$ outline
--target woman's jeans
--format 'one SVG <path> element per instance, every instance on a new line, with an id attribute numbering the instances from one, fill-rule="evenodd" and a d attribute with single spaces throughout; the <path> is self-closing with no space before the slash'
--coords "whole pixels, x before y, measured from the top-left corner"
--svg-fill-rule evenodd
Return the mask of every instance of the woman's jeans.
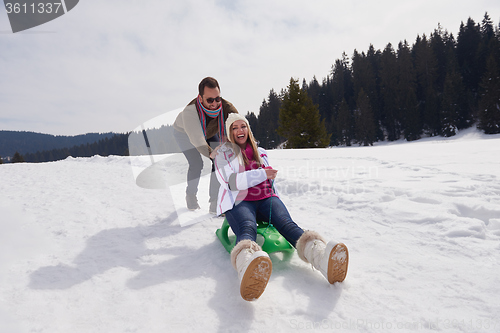
<path id="1" fill-rule="evenodd" d="M 196 148 L 191 143 L 187 134 L 174 130 L 174 136 L 178 145 L 188 162 L 186 195 L 196 195 L 198 191 L 198 187 L 203 167 L 203 161 L 202 156 Z M 215 174 L 215 167 L 212 160 L 212 166 L 210 182 L 209 197 L 210 197 L 209 202 L 217 201 L 218 192 L 219 186 L 220 186 Z M 213 149 L 220 144 L 218 135 L 216 135 L 206 140 L 207 142 Z"/>
<path id="2" fill-rule="evenodd" d="M 225 212 L 229 224 L 233 232 L 236 236 L 236 243 L 245 239 L 256 241 L 257 233 L 257 221 L 271 222 L 281 235 L 285 237 L 289 243 L 295 247 L 297 241 L 304 232 L 291 218 L 290 215 L 282 201 L 277 197 L 272 197 L 257 201 L 242 201 L 238 203 L 230 210 Z"/>

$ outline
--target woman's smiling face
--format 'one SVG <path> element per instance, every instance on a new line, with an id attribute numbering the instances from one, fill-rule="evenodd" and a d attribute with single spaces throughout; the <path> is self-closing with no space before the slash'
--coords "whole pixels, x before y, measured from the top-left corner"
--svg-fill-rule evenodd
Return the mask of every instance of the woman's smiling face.
<path id="1" fill-rule="evenodd" d="M 243 149 L 245 148 L 247 140 L 248 140 L 248 134 L 249 132 L 247 124 L 242 120 L 236 120 L 231 126 L 231 133 L 233 141 L 237 144 Z"/>

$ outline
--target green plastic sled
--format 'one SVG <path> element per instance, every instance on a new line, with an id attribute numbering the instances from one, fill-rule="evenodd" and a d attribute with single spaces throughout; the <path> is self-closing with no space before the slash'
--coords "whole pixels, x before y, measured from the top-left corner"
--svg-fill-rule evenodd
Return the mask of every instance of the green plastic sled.
<path id="1" fill-rule="evenodd" d="M 279 233 L 275 227 L 266 222 L 258 221 L 257 224 L 257 234 L 261 235 L 264 239 L 264 242 L 262 246 L 262 250 L 268 253 L 279 252 L 293 253 L 294 249 L 292 245 Z M 234 247 L 236 242 L 236 235 L 229 236 L 228 232 L 230 227 L 226 218 L 224 221 L 220 229 L 217 229 L 216 234 L 219 239 L 226 250 L 230 253 Z"/>

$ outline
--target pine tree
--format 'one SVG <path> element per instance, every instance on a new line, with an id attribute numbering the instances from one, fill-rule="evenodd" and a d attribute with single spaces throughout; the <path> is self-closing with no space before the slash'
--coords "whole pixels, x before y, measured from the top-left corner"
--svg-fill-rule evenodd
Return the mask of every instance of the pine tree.
<path id="1" fill-rule="evenodd" d="M 307 92 L 307 93 L 313 101 L 313 103 L 318 104 L 321 91 L 321 87 L 315 75 L 309 84 L 305 84 L 305 87 L 304 87 Z"/>
<path id="2" fill-rule="evenodd" d="M 355 135 L 356 140 L 360 145 L 364 143 L 364 136 L 360 132 L 360 113 L 361 111 L 359 103 L 359 97 L 362 90 L 364 95 L 366 95 L 369 103 L 371 103 L 368 92 L 372 92 L 376 91 L 376 87 L 375 74 L 372 69 L 371 65 L 364 52 L 358 53 L 358 51 L 354 50 L 354 54 L 352 58 L 352 77 L 354 89 L 354 93 L 358 96 L 356 100 L 356 107 L 354 110 Z M 371 112 L 374 109 L 369 105 Z"/>
<path id="3" fill-rule="evenodd" d="M 0 157 L 0 164 L 3 164 L 3 160 L 1 156 Z"/>
<path id="4" fill-rule="evenodd" d="M 383 141 L 385 138 L 384 134 L 380 125 L 382 117 L 382 105 L 380 89 L 380 65 L 381 51 L 376 49 L 370 44 L 367 54 L 367 60 L 369 64 L 368 70 L 373 73 L 373 82 L 370 89 L 365 90 L 368 95 L 371 104 L 375 122 L 376 126 L 376 135 L 377 141 L 379 140 Z"/>
<path id="5" fill-rule="evenodd" d="M 345 99 L 343 99 L 339 107 L 336 125 L 337 125 L 337 139 L 339 143 L 347 146 L 351 146 L 351 143 L 353 139 L 353 117 L 349 109 L 349 107 Z"/>
<path id="6" fill-rule="evenodd" d="M 350 69 L 348 56 L 344 52 L 343 55 L 342 60 L 337 59 L 332 69 L 332 77 L 333 99 L 334 107 L 339 107 L 344 98 L 349 105 L 354 104 L 353 97 L 353 90 L 352 73 Z"/>
<path id="7" fill-rule="evenodd" d="M 441 128 L 440 131 L 442 136 L 449 137 L 453 136 L 456 134 L 458 127 L 457 123 L 459 118 L 459 100 L 461 88 L 460 83 L 460 75 L 456 72 L 449 72 L 446 76 L 440 105 L 440 124 Z"/>
<path id="8" fill-rule="evenodd" d="M 370 81 L 369 76 L 371 74 L 368 69 L 368 62 L 363 51 L 360 55 L 355 48 L 352 60 L 352 73 L 354 92 L 358 94 L 363 89 L 369 90 Z"/>
<path id="9" fill-rule="evenodd" d="M 264 128 L 266 121 L 269 121 L 266 119 L 268 112 L 268 108 L 269 108 L 268 104 L 265 99 L 264 99 L 259 109 L 259 113 L 257 118 L 259 126 L 261 123 L 262 125 L 263 126 L 253 127 L 253 124 L 250 124 L 251 127 L 256 140 L 258 141 L 260 146 L 264 148 L 269 149 L 267 133 L 266 129 Z"/>
<path id="10" fill-rule="evenodd" d="M 277 148 L 282 142 L 282 138 L 278 135 L 277 131 L 279 120 L 279 109 L 281 105 L 281 99 L 272 88 L 267 99 L 263 101 L 259 111 L 258 122 L 258 127 L 252 127 L 253 132 L 260 145 L 267 149 Z"/>
<path id="11" fill-rule="evenodd" d="M 415 67 L 417 79 L 417 100 L 421 107 L 422 122 L 424 128 L 430 136 L 434 136 L 439 135 L 440 124 L 439 123 L 439 107 L 438 92 L 436 87 L 437 77 L 437 71 L 436 73 L 437 63 L 436 58 L 424 33 L 421 39 L 419 36 L 413 48 L 415 63 Z"/>
<path id="12" fill-rule="evenodd" d="M 16 152 L 13 157 L 11 162 L 14 163 L 21 163 L 25 162 L 25 161 L 23 157 L 20 153 L 16 151 Z"/>
<path id="13" fill-rule="evenodd" d="M 339 140 L 338 125 L 337 120 L 338 114 L 338 110 L 337 110 L 332 107 L 332 111 L 330 117 L 327 128 L 327 132 L 331 134 L 330 141 L 330 145 L 333 146 L 337 146 L 340 144 Z"/>
<path id="14" fill-rule="evenodd" d="M 474 96 L 477 92 L 478 86 L 481 76 L 478 66 L 478 53 L 481 43 L 482 35 L 481 37 L 480 26 L 476 24 L 472 18 L 469 18 L 466 25 L 461 24 L 457 40 L 457 50 L 456 48 L 458 62 L 461 69 L 461 73 L 463 77 L 465 88 L 470 91 Z"/>
<path id="15" fill-rule="evenodd" d="M 278 133 L 282 136 L 287 139 L 286 148 L 306 148 L 327 147 L 329 143 L 330 137 L 326 131 L 325 122 L 320 120 L 320 116 L 318 106 L 313 104 L 312 100 L 307 94 L 307 92 L 299 87 L 298 80 L 291 78 L 288 90 L 284 94 L 279 116 L 279 123 Z"/>
<path id="16" fill-rule="evenodd" d="M 352 72 L 354 91 L 355 96 L 358 96 L 362 88 L 369 98 L 371 107 L 374 113 L 378 103 L 373 102 L 378 99 L 378 93 L 376 75 L 376 71 L 374 67 L 373 60 L 366 56 L 363 51 L 360 55 L 355 49 L 352 64 Z M 370 45 L 369 53 L 373 59 L 375 52 L 372 45 Z"/>
<path id="17" fill-rule="evenodd" d="M 364 91 L 362 87 L 359 93 L 356 104 L 357 108 L 355 111 L 355 119 L 356 139 L 360 145 L 369 146 L 367 145 L 372 145 L 376 138 L 375 133 L 375 124 L 371 107 L 368 95 Z"/>
<path id="18" fill-rule="evenodd" d="M 493 23 L 487 12 L 486 12 L 480 27 L 481 41 L 478 48 L 477 61 L 477 69 L 479 73 L 479 78 L 482 78 L 483 74 L 485 73 L 488 59 L 490 55 L 494 48 L 495 42 L 495 35 L 494 30 Z"/>
<path id="19" fill-rule="evenodd" d="M 279 146 L 284 140 L 280 137 L 277 131 L 279 120 L 280 109 L 282 101 L 279 95 L 272 89 L 269 94 L 267 103 L 268 107 L 268 113 L 266 122 L 263 123 L 266 133 L 268 141 L 268 148 L 275 148 Z"/>
<path id="20" fill-rule="evenodd" d="M 260 128 L 259 124 L 259 120 L 253 112 L 247 112 L 246 116 L 245 116 L 248 121 L 253 133 L 255 137 L 258 142 L 259 146 L 260 146 L 264 147 L 260 141 L 256 136 L 255 131 L 256 129 Z"/>
<path id="21" fill-rule="evenodd" d="M 449 137 L 455 135 L 457 130 L 468 127 L 471 121 L 470 111 L 467 106 L 467 100 L 461 76 L 459 72 L 458 62 L 454 50 L 456 44 L 452 35 L 445 34 L 443 37 L 445 43 L 446 67 L 446 74 L 444 84 L 440 98 L 440 109 L 439 113 L 440 125 L 440 132 L 442 136 Z"/>
<path id="22" fill-rule="evenodd" d="M 416 97 L 416 79 L 410 50 L 406 41 L 403 43 L 399 43 L 398 49 L 397 70 L 398 82 L 397 89 L 397 106 L 399 111 L 403 133 L 406 140 L 411 141 L 419 139 L 421 132 L 421 126 Z"/>
<path id="23" fill-rule="evenodd" d="M 443 86 L 443 95 L 441 95 L 441 110 L 445 110 L 443 104 L 451 101 L 456 104 L 457 110 L 456 118 L 454 121 L 458 130 L 469 128 L 473 123 L 473 114 L 472 109 L 470 106 L 470 101 L 469 96 L 465 88 L 462 75 L 461 76 L 456 51 L 456 47 L 457 43 L 453 35 L 454 34 L 445 34 L 444 39 L 446 47 L 446 54 L 447 58 L 446 63 L 446 69 L 447 75 L 451 81 L 454 91 L 449 93 L 453 93 L 453 97 L 446 102 L 443 102 L 443 98 L 450 98 L 444 95 L 446 94 Z M 447 124 L 443 124 L 443 120 L 441 117 L 441 128 L 444 129 Z"/>
<path id="24" fill-rule="evenodd" d="M 492 20 L 491 19 L 487 12 L 486 12 L 483 18 L 482 24 L 480 30 L 484 40 L 486 40 L 486 44 L 490 39 L 495 37 L 495 34 Z"/>
<path id="25" fill-rule="evenodd" d="M 447 74 L 447 69 L 448 51 L 445 40 L 447 37 L 447 32 L 443 30 L 440 24 L 438 24 L 438 28 L 434 30 L 430 38 L 429 45 L 436 60 L 436 69 L 435 67 L 436 75 L 435 86 L 438 91 L 442 91 L 444 86 L 445 79 Z"/>
<path id="26" fill-rule="evenodd" d="M 318 100 L 320 115 L 322 119 L 325 119 L 325 123 L 327 127 L 330 126 L 329 121 L 332 115 L 333 97 L 333 83 L 329 74 L 327 77 L 323 79 L 322 84 L 320 88 L 320 94 Z"/>
<path id="27" fill-rule="evenodd" d="M 486 68 L 486 72 L 481 82 L 481 97 L 479 103 L 479 122 L 478 127 L 483 130 L 487 134 L 496 134 L 500 133 L 500 71 L 496 60 L 492 54 L 488 59 Z"/>
<path id="28" fill-rule="evenodd" d="M 400 117 L 397 105 L 397 70 L 396 72 L 397 64 L 397 59 L 392 45 L 389 43 L 384 50 L 381 56 L 380 77 L 381 82 L 380 83 L 381 97 L 383 104 L 381 117 L 381 121 L 387 132 L 388 140 L 390 141 L 399 140 L 401 128 Z"/>

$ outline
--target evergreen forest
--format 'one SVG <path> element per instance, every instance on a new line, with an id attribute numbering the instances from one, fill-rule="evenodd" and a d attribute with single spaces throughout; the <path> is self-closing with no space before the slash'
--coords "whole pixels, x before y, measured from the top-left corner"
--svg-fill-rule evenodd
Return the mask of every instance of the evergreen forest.
<path id="1" fill-rule="evenodd" d="M 396 47 L 389 43 L 383 50 L 376 50 L 371 44 L 366 52 L 354 51 L 351 59 L 344 53 L 341 59 L 336 60 L 329 74 L 319 82 L 315 76 L 308 84 L 304 79 L 301 88 L 305 94 L 301 98 L 303 102 L 292 106 L 287 102 L 290 94 L 296 90 L 298 80 L 292 78 L 289 86 L 278 94 L 273 88 L 262 103 L 258 116 L 253 113 L 247 114 L 256 138 L 264 148 L 288 147 L 295 148 L 305 147 L 302 138 L 309 137 L 311 133 L 326 130 L 329 141 L 327 146 L 372 145 L 376 141 L 404 139 L 408 141 L 416 140 L 424 136 L 453 136 L 460 130 L 475 125 L 486 134 L 500 134 L 500 25 L 495 26 L 486 12 L 481 23 L 477 23 L 471 18 L 461 25 L 456 37 L 439 25 L 430 35 L 417 36 L 412 46 L 406 41 L 401 41 Z M 316 147 L 326 137 L 322 133 L 323 139 L 312 139 L 306 147 Z M 313 122 L 304 122 L 305 116 L 316 118 L 318 112 L 321 119 Z M 298 126 L 302 126 L 301 131 L 293 130 Z"/>

